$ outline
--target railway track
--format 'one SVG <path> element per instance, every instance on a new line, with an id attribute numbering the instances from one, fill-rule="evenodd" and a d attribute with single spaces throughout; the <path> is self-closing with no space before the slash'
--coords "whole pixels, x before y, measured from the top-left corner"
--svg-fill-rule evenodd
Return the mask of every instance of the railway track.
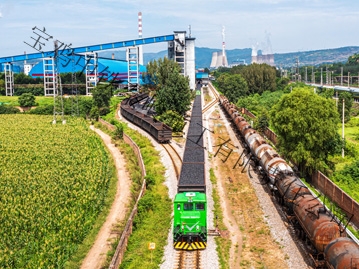
<path id="1" fill-rule="evenodd" d="M 214 100 L 205 107 L 202 110 L 202 114 L 204 114 L 206 112 L 216 104 L 217 104 L 219 100 L 219 96 L 217 92 L 214 89 L 212 85 L 213 84 L 208 84 L 208 87 L 212 92 L 215 98 Z"/>
<path id="2" fill-rule="evenodd" d="M 170 157 L 174 167 L 177 179 L 179 178 L 180 173 L 182 165 L 182 159 L 181 157 L 175 148 L 169 143 L 167 144 L 161 144 L 162 146 L 166 151 Z"/>
<path id="3" fill-rule="evenodd" d="M 176 252 L 175 265 L 174 269 L 204 269 L 201 264 L 201 254 L 202 252 L 198 250 L 192 251 L 181 250 Z"/>

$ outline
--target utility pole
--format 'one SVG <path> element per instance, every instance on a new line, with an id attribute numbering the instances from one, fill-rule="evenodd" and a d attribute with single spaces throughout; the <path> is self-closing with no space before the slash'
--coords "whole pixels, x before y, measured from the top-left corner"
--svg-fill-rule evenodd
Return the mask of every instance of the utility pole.
<path id="1" fill-rule="evenodd" d="M 350 85 L 350 72 L 348 72 L 348 89 Z"/>
<path id="2" fill-rule="evenodd" d="M 323 68 L 321 68 L 321 80 L 320 84 L 323 85 Z"/>
<path id="3" fill-rule="evenodd" d="M 343 67 L 341 67 L 341 84 L 340 84 L 342 87 L 343 83 Z"/>
<path id="4" fill-rule="evenodd" d="M 330 84 L 329 83 L 328 78 L 328 68 L 326 65 L 326 85 Z"/>
<path id="5" fill-rule="evenodd" d="M 314 66 L 312 66 L 312 84 L 316 83 L 315 82 L 314 68 Z"/>
<path id="6" fill-rule="evenodd" d="M 305 67 L 305 83 L 307 83 L 308 82 L 307 77 L 307 67 Z"/>
<path id="7" fill-rule="evenodd" d="M 342 117 L 342 135 L 343 143 L 342 154 L 342 158 L 344 158 L 344 120 L 345 112 L 344 114 L 345 104 L 345 100 L 343 97 L 343 102 Z"/>
<path id="8" fill-rule="evenodd" d="M 300 81 L 299 76 L 300 76 L 299 73 L 299 59 L 300 58 L 296 57 L 296 79 L 297 77 L 296 81 Z"/>

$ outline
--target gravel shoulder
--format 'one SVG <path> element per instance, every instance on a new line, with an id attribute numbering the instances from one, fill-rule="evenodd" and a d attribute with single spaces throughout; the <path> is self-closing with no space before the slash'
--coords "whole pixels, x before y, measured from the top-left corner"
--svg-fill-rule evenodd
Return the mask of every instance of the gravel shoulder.
<path id="1" fill-rule="evenodd" d="M 117 172 L 118 183 L 117 184 L 117 190 L 115 198 L 105 222 L 100 230 L 94 243 L 91 249 L 84 260 L 81 267 L 83 269 L 99 269 L 106 260 L 106 253 L 110 250 L 112 241 L 117 237 L 117 233 L 112 233 L 113 227 L 118 223 L 124 219 L 127 210 L 130 197 L 130 193 L 131 180 L 125 168 L 125 161 L 124 157 L 111 141 L 111 137 L 100 130 L 91 126 L 91 129 L 95 131 L 101 138 L 110 152 L 114 160 Z"/>
<path id="2" fill-rule="evenodd" d="M 239 265 L 244 268 L 250 268 L 254 266 L 253 261 L 264 266 L 263 268 L 312 268 L 308 259 L 302 255 L 302 253 L 295 242 L 296 238 L 292 236 L 290 229 L 287 226 L 284 217 L 281 213 L 281 209 L 277 208 L 276 204 L 272 199 L 266 186 L 261 185 L 256 173 L 250 167 L 251 177 L 248 176 L 248 169 L 242 172 L 243 167 L 232 168 L 239 157 L 243 150 L 230 124 L 221 109 L 217 107 L 216 112 L 210 126 L 218 134 L 217 136 L 226 139 L 230 138 L 232 144 L 239 146 L 234 151 L 230 158 L 225 163 L 218 158 L 214 158 L 214 167 L 218 182 L 218 191 L 222 194 L 221 201 L 225 219 L 232 243 L 230 254 L 230 268 L 238 268 Z M 216 135 L 212 135 L 212 139 L 216 141 Z M 217 138 L 217 143 L 221 142 Z M 238 249 L 234 249 L 237 244 Z"/>

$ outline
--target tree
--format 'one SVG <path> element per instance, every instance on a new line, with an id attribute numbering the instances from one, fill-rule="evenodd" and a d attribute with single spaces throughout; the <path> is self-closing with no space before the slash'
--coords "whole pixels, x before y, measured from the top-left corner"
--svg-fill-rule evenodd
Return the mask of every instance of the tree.
<path id="1" fill-rule="evenodd" d="M 265 91 L 276 91 L 276 72 L 275 68 L 270 66 L 266 64 L 256 64 L 254 63 L 241 69 L 241 73 L 247 82 L 249 90 L 251 94 L 256 93 L 261 94 Z"/>
<path id="2" fill-rule="evenodd" d="M 355 54 L 353 55 L 348 57 L 348 61 L 347 62 L 348 64 L 352 64 L 356 65 L 359 64 L 359 54 Z"/>
<path id="3" fill-rule="evenodd" d="M 35 96 L 31 93 L 23 93 L 22 95 L 18 97 L 18 101 L 20 106 L 23 107 L 31 107 L 36 105 L 35 98 Z"/>
<path id="4" fill-rule="evenodd" d="M 340 119 L 342 122 L 343 100 L 344 98 L 344 122 L 346 123 L 350 120 L 351 114 L 350 116 L 351 109 L 353 105 L 353 98 L 352 93 L 343 91 L 339 94 L 338 107 L 337 107 L 339 115 L 340 115 Z"/>
<path id="5" fill-rule="evenodd" d="M 328 163 L 328 156 L 336 152 L 341 144 L 341 140 L 337 130 L 337 125 L 339 121 L 339 116 L 333 100 L 324 98 L 305 88 L 294 88 L 292 93 L 283 96 L 279 102 L 271 109 L 270 114 L 271 125 L 278 136 L 278 147 L 283 152 L 293 161 L 298 165 L 301 172 L 311 172 L 315 169 L 324 169 Z"/>
<path id="6" fill-rule="evenodd" d="M 264 109 L 262 109 L 262 110 L 258 116 L 255 122 L 254 128 L 259 131 L 263 133 L 267 128 L 269 125 L 269 120 L 268 111 Z"/>
<path id="7" fill-rule="evenodd" d="M 93 101 L 95 106 L 99 109 L 107 107 L 109 107 L 110 100 L 112 96 L 112 86 L 110 85 L 99 84 L 93 89 L 92 90 Z"/>
<path id="8" fill-rule="evenodd" d="M 156 61 L 150 62 L 147 66 L 147 81 L 146 79 L 147 87 L 155 91 L 156 98 L 155 103 L 155 109 L 157 114 L 160 115 L 169 110 L 175 111 L 182 116 L 190 108 L 191 95 L 191 91 L 189 87 L 189 82 L 188 77 L 185 77 L 180 74 L 181 67 L 175 62 L 166 58 Z"/>
<path id="9" fill-rule="evenodd" d="M 26 73 L 18 73 L 14 75 L 14 84 L 31 84 L 40 83 L 41 81 L 35 79 L 30 76 L 25 74 Z"/>
<path id="10" fill-rule="evenodd" d="M 234 74 L 232 75 L 227 73 L 223 73 L 217 80 L 217 84 L 220 91 L 227 97 L 229 101 L 234 103 L 237 102 L 239 98 L 244 97 L 248 95 L 248 88 L 247 83 L 243 77 L 239 74 Z"/>

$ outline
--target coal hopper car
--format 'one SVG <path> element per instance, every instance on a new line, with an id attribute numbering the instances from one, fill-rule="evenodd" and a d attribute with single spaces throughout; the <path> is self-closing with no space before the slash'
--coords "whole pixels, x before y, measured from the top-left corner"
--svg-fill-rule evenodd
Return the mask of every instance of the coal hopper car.
<path id="1" fill-rule="evenodd" d="M 138 126 L 147 132 L 153 137 L 160 143 L 167 143 L 171 141 L 172 137 L 172 128 L 162 122 L 158 121 L 151 117 L 136 110 L 136 106 L 143 100 L 149 98 L 147 92 L 142 94 L 138 94 L 132 97 L 123 100 L 120 107 L 121 115 L 129 121 L 134 124 Z"/>
<path id="2" fill-rule="evenodd" d="M 191 118 L 187 135 L 182 167 L 178 182 L 178 192 L 175 197 L 174 204 L 173 245 L 175 249 L 192 250 L 205 249 L 207 244 L 207 204 L 206 193 L 205 170 L 205 154 L 203 144 L 202 110 L 201 91 L 197 88 L 195 99 L 193 103 Z"/>

